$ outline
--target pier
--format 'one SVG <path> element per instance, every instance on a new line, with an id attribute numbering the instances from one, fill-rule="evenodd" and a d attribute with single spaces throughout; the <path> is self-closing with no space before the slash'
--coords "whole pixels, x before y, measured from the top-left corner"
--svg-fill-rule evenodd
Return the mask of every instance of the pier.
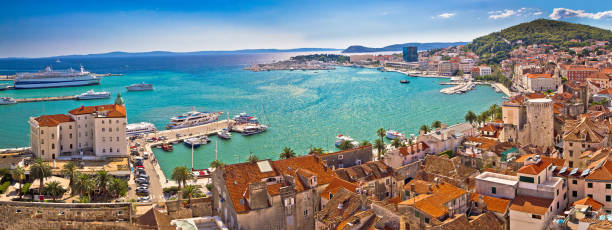
<path id="1" fill-rule="evenodd" d="M 51 101 L 70 100 L 74 100 L 78 98 L 75 96 L 57 96 L 55 97 L 49 97 L 31 98 L 14 98 L 14 99 L 17 103 L 34 102 Z"/>

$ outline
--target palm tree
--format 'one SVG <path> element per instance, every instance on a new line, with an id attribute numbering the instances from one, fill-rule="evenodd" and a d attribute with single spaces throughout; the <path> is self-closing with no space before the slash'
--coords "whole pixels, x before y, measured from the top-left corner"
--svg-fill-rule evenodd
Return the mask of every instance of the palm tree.
<path id="1" fill-rule="evenodd" d="M 367 140 L 363 140 L 360 144 L 361 147 L 371 145 L 371 143 Z"/>
<path id="2" fill-rule="evenodd" d="M 181 188 L 181 184 L 184 185 L 186 185 L 186 181 L 192 178 L 193 178 L 193 174 L 184 166 L 177 166 L 179 167 L 175 167 L 171 176 L 172 179 L 176 181 L 177 181 L 179 191 Z"/>
<path id="3" fill-rule="evenodd" d="M 475 113 L 470 110 L 469 110 L 465 116 L 465 120 L 471 123 L 473 123 L 477 118 Z"/>
<path id="4" fill-rule="evenodd" d="M 39 179 L 40 181 L 39 194 L 42 194 L 43 187 L 44 183 L 44 179 L 50 177 L 52 172 L 51 171 L 51 167 L 40 159 L 41 158 L 37 158 L 32 165 L 30 171 L 31 176 L 36 179 Z"/>
<path id="5" fill-rule="evenodd" d="M 428 133 L 430 130 L 428 126 L 424 124 L 424 126 L 423 124 L 420 128 L 420 131 L 423 131 L 424 133 Z"/>
<path id="6" fill-rule="evenodd" d="M 479 116 L 478 114 L 476 121 L 477 120 L 479 125 L 480 125 L 486 121 L 487 119 L 487 114 L 483 112 L 483 114 L 482 112 Z"/>
<path id="7" fill-rule="evenodd" d="M 247 161 L 250 163 L 255 163 L 259 161 L 258 157 L 256 155 L 252 154 L 248 157 Z"/>
<path id="8" fill-rule="evenodd" d="M 96 184 L 94 180 L 91 176 L 84 174 L 78 174 L 75 178 L 75 193 L 79 194 L 82 197 L 87 197 L 87 200 L 90 200 L 92 191 L 96 188 Z"/>
<path id="9" fill-rule="evenodd" d="M 107 187 L 110 180 L 112 180 L 112 176 L 107 172 L 104 170 L 99 170 L 94 176 L 95 188 L 99 191 L 100 195 L 104 197 L 104 196 L 108 195 L 108 192 Z"/>
<path id="10" fill-rule="evenodd" d="M 313 147 L 312 149 L 311 147 L 309 154 L 314 154 L 319 155 L 324 154 L 324 149 L 319 147 Z"/>
<path id="11" fill-rule="evenodd" d="M 381 142 L 383 139 L 383 138 L 386 134 L 386 133 L 385 129 L 381 128 L 377 130 L 377 134 L 380 138 Z"/>
<path id="12" fill-rule="evenodd" d="M 400 138 L 396 138 L 391 141 L 391 145 L 396 148 L 402 147 L 404 144 L 401 140 Z"/>
<path id="13" fill-rule="evenodd" d="M 182 191 L 183 195 L 182 193 L 183 198 L 188 198 L 189 203 L 191 203 L 192 196 L 193 197 L 199 197 L 203 195 L 201 188 L 199 185 L 186 185 L 183 189 Z"/>
<path id="14" fill-rule="evenodd" d="M 215 168 L 220 167 L 226 165 L 223 162 L 216 159 L 210 163 L 210 167 L 213 168 Z"/>
<path id="15" fill-rule="evenodd" d="M 431 124 L 432 129 L 439 128 L 441 128 L 441 124 L 442 124 L 439 120 L 435 120 L 432 124 L 432 126 Z"/>
<path id="16" fill-rule="evenodd" d="M 62 194 L 66 192 L 64 188 L 56 181 L 52 181 L 47 183 L 44 189 L 45 189 L 45 193 L 49 194 L 52 198 L 54 202 L 55 201 L 57 197 L 61 196 Z"/>
<path id="17" fill-rule="evenodd" d="M 61 171 L 62 175 L 63 175 L 69 178 L 69 186 L 71 189 L 71 194 L 74 194 L 74 179 L 77 175 L 78 171 L 77 170 L 76 164 L 75 166 L 74 162 L 71 161 L 66 164 L 64 164 L 62 169 Z"/>
<path id="18" fill-rule="evenodd" d="M 284 151 L 281 153 L 279 158 L 282 159 L 288 159 L 294 157 L 295 157 L 295 152 L 290 148 L 286 147 L 282 150 Z"/>
<path id="19" fill-rule="evenodd" d="M 19 166 L 17 167 L 11 171 L 11 176 L 13 180 L 18 181 L 19 185 L 20 183 L 19 190 L 19 199 L 21 199 L 23 195 L 22 191 L 23 181 L 24 179 L 25 181 L 25 170 L 21 167 Z"/>
<path id="20" fill-rule="evenodd" d="M 128 185 L 126 181 L 119 178 L 113 177 L 109 182 L 107 185 L 107 189 L 112 197 L 115 198 L 123 196 L 127 193 L 128 189 Z"/>
<path id="21" fill-rule="evenodd" d="M 346 150 L 354 148 L 353 143 L 352 145 L 351 141 L 345 140 L 341 142 L 341 143 L 338 147 L 342 150 Z"/>
<path id="22" fill-rule="evenodd" d="M 385 144 L 383 140 L 379 139 L 378 138 L 375 142 L 374 146 L 378 151 L 378 157 L 379 161 L 381 159 L 381 155 L 382 155 L 385 149 Z"/>

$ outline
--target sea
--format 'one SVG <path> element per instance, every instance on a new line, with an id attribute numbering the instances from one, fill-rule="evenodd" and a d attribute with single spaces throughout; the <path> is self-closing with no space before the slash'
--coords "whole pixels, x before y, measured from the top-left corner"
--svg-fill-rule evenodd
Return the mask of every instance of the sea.
<path id="1" fill-rule="evenodd" d="M 417 134 L 420 126 L 438 120 L 448 124 L 463 122 L 467 111 L 481 112 L 502 101 L 503 94 L 497 93 L 489 86 L 479 86 L 465 94 L 446 95 L 438 91 L 446 86 L 438 84 L 449 79 L 411 77 L 397 72 L 382 72 L 376 69 L 347 67 L 338 67 L 334 70 L 252 72 L 242 69 L 252 64 L 279 61 L 303 53 L 260 53 L 256 54 L 220 54 L 198 55 L 114 57 L 89 57 L 26 59 L 0 59 L 0 75 L 13 74 L 17 72 L 38 71 L 49 65 L 56 69 L 77 68 L 81 65 L 93 73 L 116 73 L 124 76 L 103 77 L 100 85 L 79 87 L 0 91 L 0 96 L 19 98 L 75 95 L 90 90 L 112 92 L 111 98 L 85 101 L 68 100 L 0 105 L 0 148 L 22 147 L 29 145 L 29 118 L 46 114 L 66 114 L 69 110 L 82 106 L 108 104 L 113 103 L 117 94 L 121 94 L 125 101 L 129 123 L 151 122 L 159 129 L 164 129 L 171 117 L 194 109 L 200 111 L 223 111 L 222 119 L 230 118 L 242 112 L 248 113 L 270 127 L 265 133 L 245 137 L 235 133 L 230 141 L 211 136 L 212 143 L 194 149 L 194 168 L 208 168 L 215 157 L 227 164 L 246 161 L 252 153 L 260 159 L 276 159 L 285 147 L 291 148 L 299 155 L 306 154 L 311 147 L 320 147 L 327 151 L 337 151 L 334 145 L 335 137 L 340 134 L 350 136 L 359 141 L 366 140 L 372 142 L 377 138 L 376 131 L 380 128 L 397 130 L 408 135 Z M 175 166 L 191 166 L 191 149 L 182 144 L 176 144 L 173 153 L 154 149 L 154 153 L 164 173 L 168 176 Z M 125 86 L 143 82 L 153 84 L 155 91 L 127 92 Z M 400 84 L 401 79 L 408 79 L 410 84 Z"/>

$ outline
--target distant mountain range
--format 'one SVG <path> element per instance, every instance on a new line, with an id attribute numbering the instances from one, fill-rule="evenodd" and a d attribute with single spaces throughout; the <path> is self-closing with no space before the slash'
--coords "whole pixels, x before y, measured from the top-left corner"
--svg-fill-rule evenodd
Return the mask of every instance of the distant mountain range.
<path id="1" fill-rule="evenodd" d="M 249 49 L 226 51 L 205 51 L 183 52 L 158 51 L 142 52 L 122 52 L 120 51 L 104 53 L 95 54 L 75 55 L 64 55 L 60 56 L 44 57 L 47 58 L 68 58 L 109 57 L 132 57 L 155 56 L 171 56 L 194 55 L 217 54 L 236 54 L 259 53 L 270 53 L 293 52 L 309 52 L 332 51 L 340 51 L 343 49 L 327 48 L 297 48 L 293 49 Z"/>
<path id="2" fill-rule="evenodd" d="M 410 43 L 396 44 L 387 46 L 380 48 L 374 48 L 357 45 L 350 46 L 346 49 L 341 52 L 344 53 L 356 53 L 377 52 L 400 51 L 402 51 L 402 48 L 408 46 L 416 46 L 420 50 L 427 50 L 439 48 L 445 48 L 453 46 L 464 45 L 469 42 L 432 42 L 430 43 Z"/>

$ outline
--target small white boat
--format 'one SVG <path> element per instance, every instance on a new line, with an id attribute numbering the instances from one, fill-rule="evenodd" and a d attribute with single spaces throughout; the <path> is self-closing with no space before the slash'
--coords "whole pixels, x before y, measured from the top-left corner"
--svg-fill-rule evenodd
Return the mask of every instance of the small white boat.
<path id="1" fill-rule="evenodd" d="M 234 118 L 234 122 L 235 121 L 239 123 L 250 123 L 257 124 L 259 123 L 257 118 L 249 115 L 248 114 L 243 112 L 238 115 L 237 114 Z"/>
<path id="2" fill-rule="evenodd" d="M 157 130 L 154 124 L 146 122 L 141 122 L 139 123 L 135 123 L 126 125 L 126 135 L 131 136 L 147 133 L 153 133 L 157 131 Z"/>
<path id="3" fill-rule="evenodd" d="M 261 133 L 266 131 L 267 130 L 267 126 L 263 125 L 259 125 L 255 126 L 246 126 L 243 131 L 241 135 L 248 136 Z"/>
<path id="4" fill-rule="evenodd" d="M 223 129 L 217 132 L 217 136 L 222 139 L 231 139 L 232 137 L 230 132 L 227 128 L 223 128 Z"/>
<path id="5" fill-rule="evenodd" d="M 100 99 L 108 98 L 110 97 L 110 93 L 108 92 L 96 92 L 92 90 L 90 90 L 75 97 L 79 100 L 83 100 Z"/>
<path id="6" fill-rule="evenodd" d="M 340 147 L 340 146 L 343 142 L 348 141 L 354 146 L 352 147 L 356 147 L 360 144 L 352 138 L 341 134 L 336 137 L 335 145 L 336 147 Z"/>
<path id="7" fill-rule="evenodd" d="M 147 84 L 143 82 L 144 83 L 137 84 L 133 84 L 129 86 L 126 87 L 128 91 L 149 91 L 153 90 L 153 88 L 152 84 Z"/>
<path id="8" fill-rule="evenodd" d="M 16 100 L 10 97 L 0 97 L 0 105 L 12 104 L 16 104 L 17 103 Z"/>
<path id="9" fill-rule="evenodd" d="M 404 139 L 405 139 L 405 135 L 397 131 L 393 130 L 388 130 L 385 135 L 387 139 L 393 140 L 397 138 Z"/>
<path id="10" fill-rule="evenodd" d="M 199 138 L 193 137 L 195 138 L 189 138 L 184 140 L 184 144 L 190 147 L 197 148 L 201 145 L 208 142 L 206 142 L 204 141 Z"/>

